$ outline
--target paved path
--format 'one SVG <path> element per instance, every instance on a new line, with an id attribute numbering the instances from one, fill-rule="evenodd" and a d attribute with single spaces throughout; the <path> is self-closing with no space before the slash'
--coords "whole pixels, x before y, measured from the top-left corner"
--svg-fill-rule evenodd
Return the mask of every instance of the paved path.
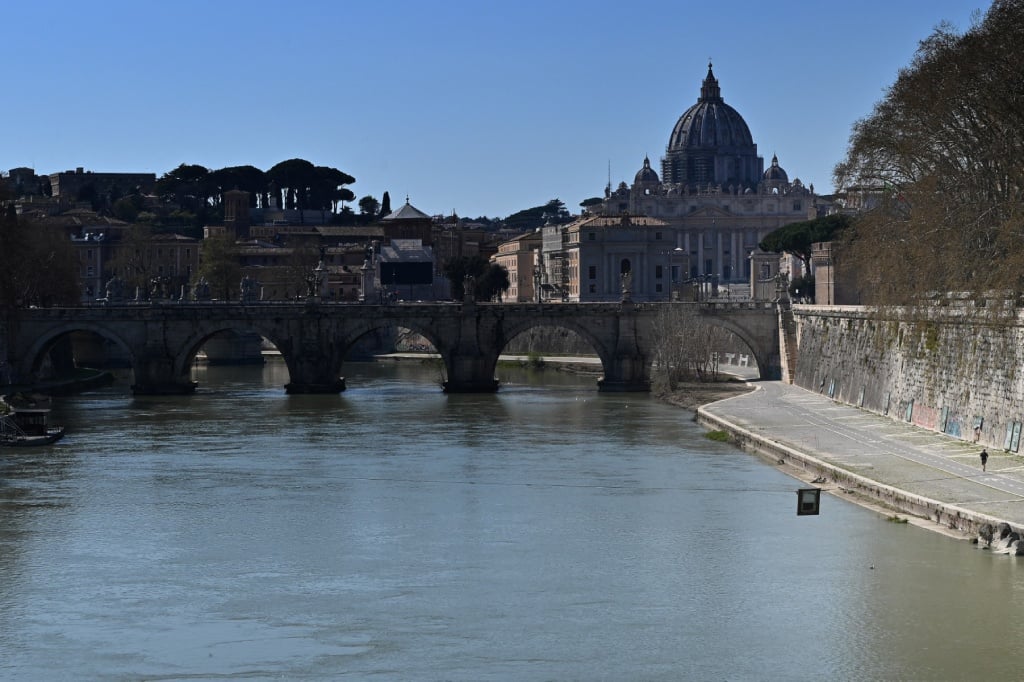
<path id="1" fill-rule="evenodd" d="M 756 391 L 705 406 L 701 411 L 744 429 L 762 439 L 776 442 L 847 471 L 897 489 L 1009 523 L 1015 528 L 1024 528 L 1024 457 L 990 445 L 987 472 L 982 472 L 979 455 L 982 446 L 833 401 L 826 396 L 776 381 L 753 382 Z"/>

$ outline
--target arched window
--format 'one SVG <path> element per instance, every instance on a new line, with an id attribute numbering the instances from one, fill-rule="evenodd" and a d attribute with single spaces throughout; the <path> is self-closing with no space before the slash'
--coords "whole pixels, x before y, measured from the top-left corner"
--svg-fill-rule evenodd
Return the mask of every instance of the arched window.
<path id="1" fill-rule="evenodd" d="M 631 264 L 629 259 L 622 259 L 620 266 L 620 274 L 625 274 L 631 272 Z"/>

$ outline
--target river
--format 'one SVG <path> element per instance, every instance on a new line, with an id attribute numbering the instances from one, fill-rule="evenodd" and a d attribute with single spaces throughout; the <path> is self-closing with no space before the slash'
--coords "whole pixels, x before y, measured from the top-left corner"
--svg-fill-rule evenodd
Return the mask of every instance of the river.
<path id="1" fill-rule="evenodd" d="M 0 678 L 7 680 L 945 680 L 1019 677 L 1024 626 L 1024 570 L 1019 561 L 907 525 L 826 495 L 818 517 L 796 517 L 796 482 L 750 455 L 703 437 L 691 414 L 637 394 L 598 394 L 592 377 L 502 369 L 503 390 L 493 395 L 443 395 L 436 370 L 416 364 L 345 364 L 349 390 L 339 396 L 287 396 L 284 364 L 272 360 L 264 367 L 196 368 L 201 391 L 186 397 L 132 397 L 124 384 L 60 400 L 55 416 L 69 428 L 65 439 L 48 450 L 0 450 Z"/>

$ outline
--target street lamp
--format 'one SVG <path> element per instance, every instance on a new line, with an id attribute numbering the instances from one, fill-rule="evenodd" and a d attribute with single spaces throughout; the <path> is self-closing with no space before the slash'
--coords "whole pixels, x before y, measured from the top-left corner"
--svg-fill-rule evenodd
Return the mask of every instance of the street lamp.
<path id="1" fill-rule="evenodd" d="M 670 254 L 670 267 L 671 281 L 669 295 L 671 301 L 674 295 L 677 300 L 680 297 L 681 273 L 682 264 L 686 261 L 683 259 L 686 251 L 681 247 L 676 247 Z"/>

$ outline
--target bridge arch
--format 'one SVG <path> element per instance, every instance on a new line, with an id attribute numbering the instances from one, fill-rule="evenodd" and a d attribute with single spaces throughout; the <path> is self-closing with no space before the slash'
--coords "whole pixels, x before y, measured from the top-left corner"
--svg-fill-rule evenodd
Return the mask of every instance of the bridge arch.
<path id="1" fill-rule="evenodd" d="M 166 379 L 173 386 L 180 386 L 184 392 L 190 384 L 193 388 L 197 385 L 191 380 L 191 371 L 198 353 L 209 341 L 222 334 L 231 332 L 257 335 L 273 344 L 281 354 L 289 373 L 289 377 L 294 376 L 295 354 L 288 341 L 288 337 L 285 332 L 271 321 L 256 321 L 243 319 L 235 320 L 226 319 L 206 322 L 200 325 L 183 338 L 179 347 L 173 351 L 173 357 Z M 168 392 L 180 392 L 171 388 Z"/>
<path id="2" fill-rule="evenodd" d="M 779 362 L 777 347 L 766 346 L 763 339 L 765 333 L 754 330 L 726 315 L 709 314 L 706 309 L 702 309 L 702 319 L 707 323 L 723 329 L 731 333 L 750 350 L 755 359 L 758 369 L 759 379 L 772 379 Z"/>
<path id="3" fill-rule="evenodd" d="M 492 373 L 496 368 L 498 359 L 507 346 L 517 338 L 536 329 L 561 329 L 571 331 L 578 335 L 594 352 L 600 361 L 603 371 L 607 369 L 613 358 L 614 348 L 609 348 L 602 337 L 597 334 L 586 324 L 579 319 L 539 317 L 535 319 L 524 320 L 510 324 L 503 329 L 503 343 L 496 348 L 497 352 L 493 358 Z"/>
<path id="4" fill-rule="evenodd" d="M 77 332 L 87 332 L 112 343 L 127 357 L 133 369 L 135 355 L 132 343 L 112 330 L 108 326 L 87 321 L 75 321 L 58 324 L 40 333 L 24 350 L 15 355 L 19 360 L 15 365 L 16 383 L 23 381 L 31 383 L 39 380 L 40 373 L 47 358 L 55 347 L 63 340 L 71 341 L 71 335 Z"/>
<path id="5" fill-rule="evenodd" d="M 341 353 L 343 360 L 349 356 L 352 350 L 363 339 L 374 333 L 391 329 L 407 329 L 410 333 L 423 337 L 439 355 L 445 369 L 441 381 L 443 386 L 452 373 L 452 359 L 456 347 L 431 321 L 415 316 L 405 317 L 393 316 L 379 319 L 365 319 L 350 321 L 346 326 L 340 339 Z"/>

